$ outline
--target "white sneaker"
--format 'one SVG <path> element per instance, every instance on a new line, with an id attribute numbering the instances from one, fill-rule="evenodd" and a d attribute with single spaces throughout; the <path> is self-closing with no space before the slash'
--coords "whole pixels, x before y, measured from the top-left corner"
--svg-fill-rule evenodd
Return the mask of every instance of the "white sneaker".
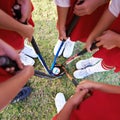
<path id="1" fill-rule="evenodd" d="M 22 53 L 18 54 L 20 55 L 20 58 L 23 64 L 26 65 L 34 65 L 35 63 L 35 61 L 30 57 L 29 57 L 26 55 Z"/>
<path id="2" fill-rule="evenodd" d="M 68 58 L 72 55 L 75 43 L 76 42 L 72 42 L 69 37 L 66 42 L 65 48 L 63 53 L 63 57 Z"/>
<path id="3" fill-rule="evenodd" d="M 26 44 L 25 43 L 24 48 L 21 52 L 21 53 L 25 53 L 24 54 L 33 58 L 37 58 L 37 55 L 33 47 L 30 46 Z"/>
<path id="4" fill-rule="evenodd" d="M 73 73 L 73 76 L 77 79 L 82 79 L 94 73 L 95 72 L 90 72 L 89 73 L 88 68 L 85 69 L 77 70 Z"/>
<path id="5" fill-rule="evenodd" d="M 76 63 L 76 68 L 79 69 L 84 69 L 84 68 L 92 66 L 99 62 L 101 59 L 100 58 L 96 58 L 92 57 L 90 58 L 85 60 L 81 60 Z"/>
<path id="6" fill-rule="evenodd" d="M 78 79 L 82 79 L 88 76 L 98 72 L 103 72 L 111 70 L 113 68 L 109 69 L 111 68 L 106 68 L 106 69 L 102 67 L 102 61 L 101 59 L 98 63 L 90 67 L 88 67 L 84 69 L 77 70 L 73 73 L 74 77 Z"/>
<path id="7" fill-rule="evenodd" d="M 59 48 L 62 42 L 61 40 L 58 40 L 54 48 L 54 55 L 56 55 Z M 66 41 L 65 41 L 58 55 L 59 57 L 61 55 L 65 47 L 66 43 Z"/>
<path id="8" fill-rule="evenodd" d="M 56 97 L 55 98 L 55 105 L 57 109 L 57 113 L 59 113 L 62 109 L 64 106 L 66 102 L 65 98 L 63 93 L 57 93 Z"/>

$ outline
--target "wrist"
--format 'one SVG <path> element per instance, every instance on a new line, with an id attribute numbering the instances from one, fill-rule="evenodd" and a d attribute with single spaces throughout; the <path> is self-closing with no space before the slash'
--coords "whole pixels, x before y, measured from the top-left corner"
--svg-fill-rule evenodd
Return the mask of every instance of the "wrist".
<path id="1" fill-rule="evenodd" d="M 116 35 L 116 39 L 115 43 L 116 47 L 119 47 L 120 49 L 120 34 L 118 34 Z"/>
<path id="2" fill-rule="evenodd" d="M 25 33 L 26 33 L 27 29 L 27 25 L 20 23 L 20 24 L 17 31 L 23 38 Z"/>
<path id="3" fill-rule="evenodd" d="M 67 105 L 72 109 L 73 109 L 77 106 L 76 105 L 72 99 L 73 98 L 69 98 L 68 102 L 67 100 Z"/>
<path id="4" fill-rule="evenodd" d="M 98 7 L 105 4 L 109 2 L 111 0 L 96 0 L 93 2 L 96 2 L 96 4 Z"/>

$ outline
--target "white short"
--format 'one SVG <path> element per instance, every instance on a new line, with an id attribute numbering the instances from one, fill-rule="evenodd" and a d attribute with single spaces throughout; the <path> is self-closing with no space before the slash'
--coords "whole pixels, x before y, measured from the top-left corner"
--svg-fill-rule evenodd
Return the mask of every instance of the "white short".
<path id="1" fill-rule="evenodd" d="M 54 0 L 54 1 L 57 6 L 64 7 L 70 7 L 70 0 Z"/>
<path id="2" fill-rule="evenodd" d="M 109 9 L 112 14 L 116 17 L 118 17 L 120 13 L 120 0 L 114 0 L 110 1 Z"/>

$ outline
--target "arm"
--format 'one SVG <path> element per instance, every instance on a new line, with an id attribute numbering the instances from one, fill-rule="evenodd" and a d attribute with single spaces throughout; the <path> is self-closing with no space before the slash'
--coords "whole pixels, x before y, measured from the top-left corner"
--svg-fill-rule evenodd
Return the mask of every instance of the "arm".
<path id="1" fill-rule="evenodd" d="M 96 37 L 100 36 L 112 23 L 116 18 L 109 10 L 106 10 L 104 14 L 103 15 L 94 29 L 89 36 L 86 43 L 86 47 L 88 51 L 90 51 L 91 43 L 92 45 L 93 41 L 95 41 Z"/>
<path id="2" fill-rule="evenodd" d="M 31 0 L 17 0 L 18 4 L 22 5 L 21 6 L 21 12 L 22 16 L 20 20 L 19 21 L 24 23 L 25 21 L 29 20 L 29 17 L 30 19 L 32 9 Z"/>
<path id="3" fill-rule="evenodd" d="M 4 108 L 5 106 L 11 102 L 11 101 L 18 93 L 28 80 L 33 74 L 33 67 L 31 66 L 27 66 L 22 69 L 24 70 L 22 70 L 17 73 L 13 77 L 9 79 L 4 82 L 0 83 L 0 99 L 1 97 L 0 102 L 0 110 Z"/>
<path id="4" fill-rule="evenodd" d="M 57 117 L 57 120 L 69 120 L 70 118 L 71 113 L 73 109 L 76 109 L 78 105 L 82 102 L 85 95 L 87 94 L 88 90 L 86 89 L 81 90 L 83 91 L 79 91 L 74 94 L 67 102 L 64 107 L 60 112 Z"/>
<path id="5" fill-rule="evenodd" d="M 119 94 L 120 94 L 120 86 L 113 85 L 102 83 L 92 81 L 88 80 L 83 80 L 85 81 L 80 82 L 78 86 L 77 87 L 76 91 L 78 91 L 84 88 L 91 90 L 95 90 L 93 89 L 98 90 L 110 93 Z"/>
<path id="6" fill-rule="evenodd" d="M 96 38 L 96 41 L 100 41 L 97 43 L 98 48 L 100 46 L 102 46 L 107 49 L 111 49 L 115 47 L 119 47 L 120 49 L 120 34 L 110 30 L 106 30 L 108 31 L 102 32 L 104 33 L 100 36 Z"/>
<path id="7" fill-rule="evenodd" d="M 66 27 L 65 26 L 67 17 L 68 9 L 70 8 L 65 7 L 61 7 L 57 6 L 58 22 L 57 20 L 57 22 L 59 34 L 59 38 L 60 40 L 64 39 L 68 39 L 66 37 Z"/>
<path id="8" fill-rule="evenodd" d="M 15 50 L 10 46 L 0 39 L 0 55 L 4 55 L 8 56 L 12 59 L 16 61 L 18 64 L 20 68 L 21 66 L 21 70 L 18 72 L 12 77 L 4 82 L 0 83 L 0 99 L 1 97 L 0 102 L 0 110 L 8 104 L 15 96 L 25 84 L 28 80 L 33 74 L 34 70 L 33 72 L 33 68 L 32 66 L 28 66 L 24 67 L 21 62 L 19 56 Z"/>
<path id="9" fill-rule="evenodd" d="M 16 62 L 18 65 L 20 69 L 23 69 L 23 65 L 18 54 L 16 50 L 2 40 L 0 38 L 0 55 L 4 55 L 7 56 L 13 60 L 16 61 Z"/>
<path id="10" fill-rule="evenodd" d="M 59 38 L 60 40 L 64 39 L 68 39 L 66 37 L 66 29 L 65 25 L 66 23 L 67 15 L 70 5 L 70 0 L 61 0 L 63 1 L 59 0 L 54 0 L 57 7 L 57 12 L 58 18 L 57 25 L 59 33 Z"/>
<path id="11" fill-rule="evenodd" d="M 5 13 L 5 12 L 0 9 L 0 17 L 1 15 L 0 23 L 0 27 L 1 29 L 10 30 L 16 32 L 21 35 L 21 36 L 25 38 L 29 38 L 31 40 L 33 32 L 34 31 L 32 26 L 31 25 L 27 25 L 21 24 L 21 23 L 17 21 L 13 18 Z"/>

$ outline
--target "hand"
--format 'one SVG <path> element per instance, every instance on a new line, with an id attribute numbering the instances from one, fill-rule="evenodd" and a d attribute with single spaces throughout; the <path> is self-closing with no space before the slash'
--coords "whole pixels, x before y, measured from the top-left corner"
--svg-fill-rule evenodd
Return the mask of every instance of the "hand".
<path id="1" fill-rule="evenodd" d="M 28 38 L 28 41 L 31 42 L 34 30 L 32 26 L 30 25 L 23 25 L 24 28 L 23 29 L 19 29 L 18 33 L 24 38 Z"/>
<path id="2" fill-rule="evenodd" d="M 95 39 L 98 41 L 100 41 L 96 44 L 99 48 L 99 46 L 102 46 L 107 49 L 111 49 L 115 47 L 120 47 L 120 35 L 110 30 L 105 31 L 101 36 L 100 36 Z"/>
<path id="3" fill-rule="evenodd" d="M 30 20 L 28 19 L 30 18 L 32 9 L 31 2 L 30 0 L 17 0 L 18 4 L 22 5 L 21 6 L 21 12 L 22 18 L 18 21 L 25 22 L 26 20 Z"/>
<path id="4" fill-rule="evenodd" d="M 22 69 L 23 69 L 23 65 L 18 54 L 16 50 L 2 40 L 0 38 L 0 55 L 5 55 L 12 59 L 13 60 L 17 62 L 15 63 L 17 63 L 19 68 Z M 13 66 L 12 68 L 5 69 L 8 71 L 13 72 L 14 70 Z"/>
<path id="5" fill-rule="evenodd" d="M 89 15 L 93 13 L 96 9 L 97 8 L 102 4 L 104 3 L 104 1 L 92 0 L 86 0 L 80 5 L 76 5 L 75 4 L 74 13 L 79 16 Z"/>
<path id="6" fill-rule="evenodd" d="M 85 47 L 89 53 L 90 51 L 91 53 L 91 49 L 90 49 L 94 41 L 95 42 L 97 40 L 92 37 L 90 35 L 86 41 L 85 46 Z M 96 44 L 96 46 L 97 46 L 97 45 Z"/>
<path id="7" fill-rule="evenodd" d="M 62 40 L 64 39 L 65 41 L 67 39 L 66 34 L 67 33 L 63 30 L 60 30 L 59 33 L 59 39 Z"/>
<path id="8" fill-rule="evenodd" d="M 80 103 L 81 102 L 82 102 L 85 96 L 88 92 L 88 89 L 85 89 L 77 91 L 72 97 L 71 95 L 71 98 L 67 101 L 71 103 L 69 104 L 71 104 L 75 107 L 73 108 L 77 108 L 77 107 Z"/>
<path id="9" fill-rule="evenodd" d="M 24 66 L 23 70 L 22 68 L 23 75 L 25 72 L 25 77 L 29 76 L 30 77 L 31 75 L 31 78 L 34 74 L 34 67 L 30 65 L 26 65 L 28 66 Z M 19 75 L 19 72 L 18 73 Z"/>
<path id="10" fill-rule="evenodd" d="M 87 90 L 92 91 L 94 89 L 98 89 L 99 85 L 97 82 L 92 81 L 88 80 L 83 80 L 85 81 L 80 82 L 76 89 L 76 92 L 78 92 L 84 89 L 89 89 Z"/>

